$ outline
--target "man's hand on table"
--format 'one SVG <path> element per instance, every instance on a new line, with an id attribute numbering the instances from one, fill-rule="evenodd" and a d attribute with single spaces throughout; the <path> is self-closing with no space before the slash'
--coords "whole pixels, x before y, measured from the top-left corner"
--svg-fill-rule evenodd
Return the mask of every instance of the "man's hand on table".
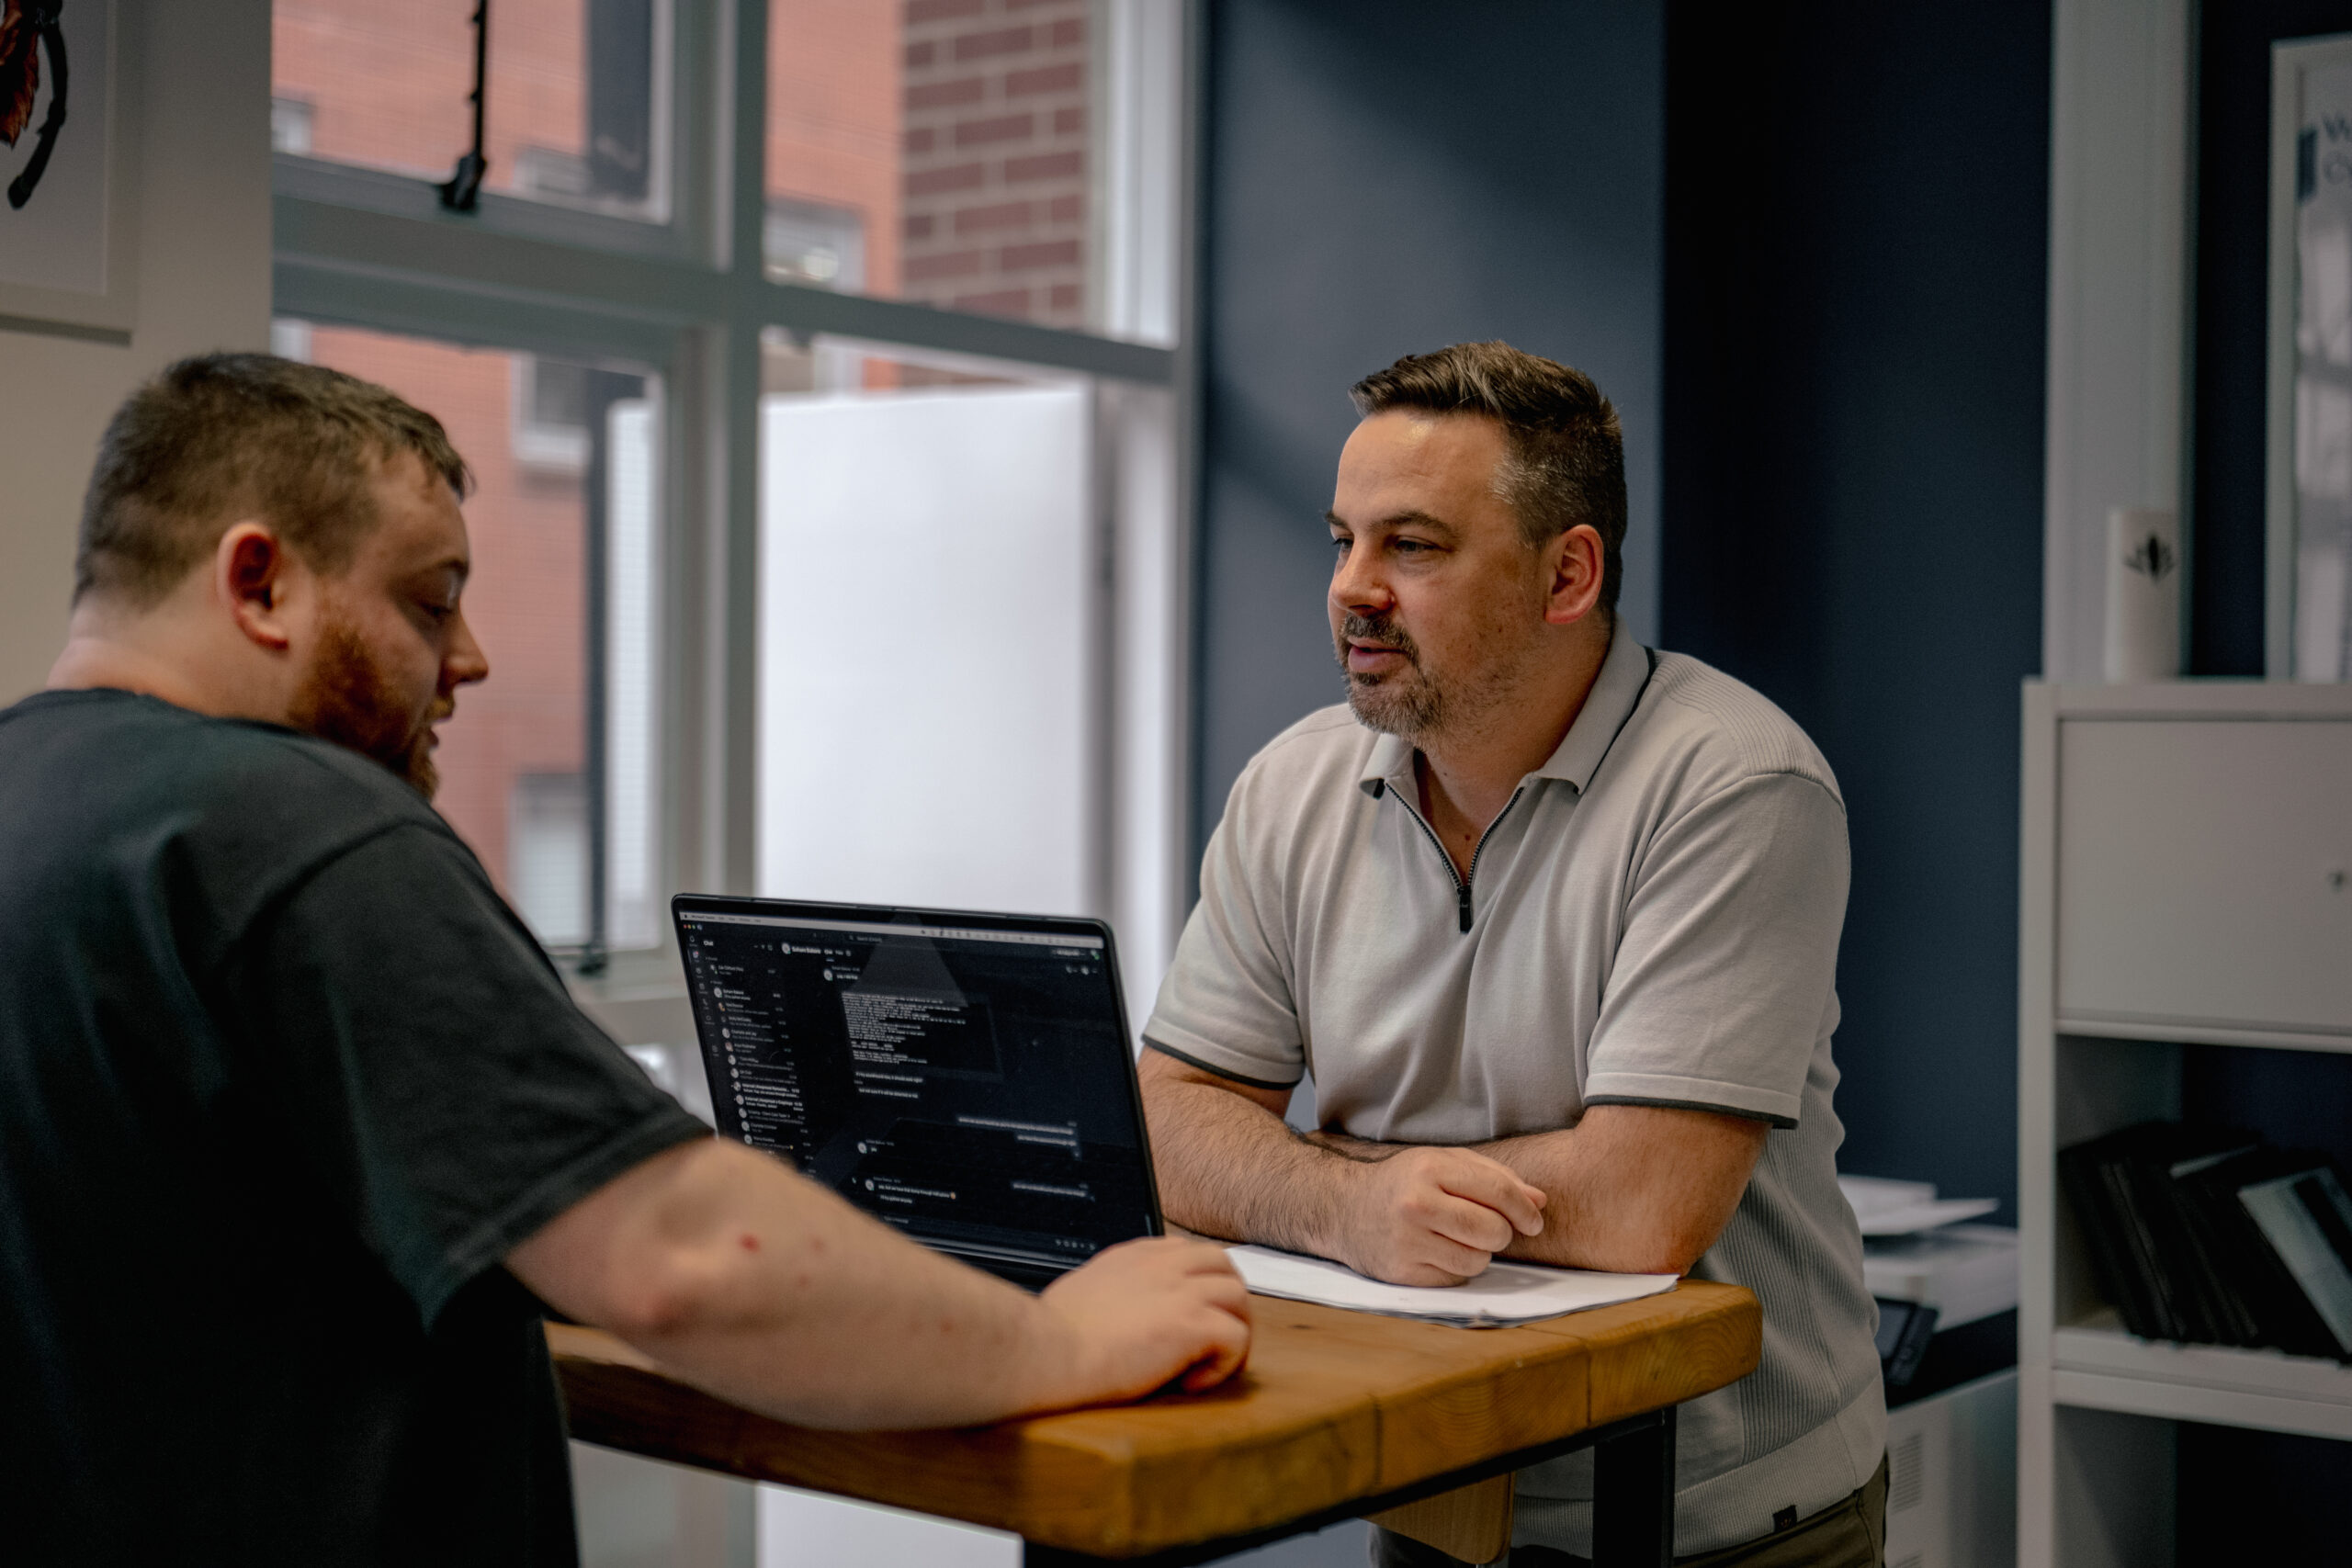
<path id="1" fill-rule="evenodd" d="M 1544 1191 L 1489 1156 L 1466 1148 L 1364 1144 L 1326 1134 L 1296 1134 L 1281 1121 L 1292 1091 L 1238 1083 L 1155 1049 L 1145 1052 L 1138 1066 L 1164 1202 L 1172 1220 L 1195 1230 L 1335 1258 L 1373 1278 L 1410 1285 L 1454 1285 L 1483 1272 L 1493 1255 L 1544 1230 Z"/>
<path id="2" fill-rule="evenodd" d="M 1498 1162 L 1467 1148 L 1378 1145 L 1378 1156 L 1368 1158 L 1335 1143 L 1325 1142 L 1358 1168 L 1335 1237 L 1333 1253 L 1360 1273 L 1394 1283 L 1433 1287 L 1458 1284 L 1479 1274 L 1518 1237 L 1541 1235 L 1545 1194 Z"/>
<path id="3" fill-rule="evenodd" d="M 1072 1405 L 1137 1398 L 1181 1376 L 1182 1389 L 1198 1393 L 1229 1378 L 1246 1362 L 1250 1333 L 1247 1288 L 1219 1246 L 1208 1242 L 1164 1237 L 1132 1241 L 1114 1247 L 1046 1288 L 1040 1299 L 1069 1338 L 1068 1364 L 1071 1383 L 1065 1404 Z"/>
<path id="4" fill-rule="evenodd" d="M 507 1255 L 507 1269 L 548 1304 L 578 1322 L 613 1331 L 682 1381 L 780 1420 L 827 1428 L 892 1429 L 964 1426 L 1079 1404 L 1135 1398 L 1180 1377 L 1188 1388 L 1207 1388 L 1240 1369 L 1250 1341 L 1246 1289 L 1219 1248 L 1199 1242 L 1155 1239 L 1114 1247 L 1035 1297 L 919 1246 L 763 1154 L 716 1138 L 691 1141 L 647 1159 L 573 1204 Z"/>

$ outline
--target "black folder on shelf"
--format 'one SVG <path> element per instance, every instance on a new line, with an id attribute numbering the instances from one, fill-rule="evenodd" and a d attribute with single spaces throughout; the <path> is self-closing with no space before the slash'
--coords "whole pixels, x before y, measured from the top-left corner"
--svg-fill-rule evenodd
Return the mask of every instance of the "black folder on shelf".
<path id="1" fill-rule="evenodd" d="M 2061 1151 L 2060 1180 L 2078 1220 L 2098 1284 L 2135 1337 L 2278 1349 L 2352 1362 L 2352 1199 L 2341 1173 L 2321 1154 L 2273 1149 L 2244 1132 L 2147 1122 Z"/>
<path id="2" fill-rule="evenodd" d="M 2258 1146 L 2258 1140 L 2241 1132 L 2158 1122 L 2141 1123 L 2061 1151 L 2060 1178 L 2081 1222 L 2097 1280 L 2132 1334 L 2148 1338 L 2234 1343 L 2238 1312 L 2226 1280 L 2207 1263 L 2177 1189 L 2182 1178 Z"/>

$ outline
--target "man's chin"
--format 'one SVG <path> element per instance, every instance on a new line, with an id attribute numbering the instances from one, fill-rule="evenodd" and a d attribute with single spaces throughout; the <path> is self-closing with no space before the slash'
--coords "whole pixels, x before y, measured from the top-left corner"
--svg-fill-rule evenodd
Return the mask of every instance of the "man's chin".
<path id="1" fill-rule="evenodd" d="M 429 747 L 421 745 L 413 749 L 401 762 L 394 766 L 394 771 L 429 802 L 436 796 L 439 782 L 439 775 Z"/>
<path id="2" fill-rule="evenodd" d="M 1424 688 L 1413 689 L 1399 686 L 1393 678 L 1348 676 L 1348 703 L 1356 718 L 1368 728 L 1418 743 L 1431 728 L 1436 716 L 1434 696 Z"/>

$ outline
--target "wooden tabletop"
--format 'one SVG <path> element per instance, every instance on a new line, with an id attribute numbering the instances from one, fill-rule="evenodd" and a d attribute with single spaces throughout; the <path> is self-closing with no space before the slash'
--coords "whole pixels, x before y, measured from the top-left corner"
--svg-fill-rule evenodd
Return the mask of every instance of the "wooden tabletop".
<path id="1" fill-rule="evenodd" d="M 938 1515 L 1013 1532 L 1040 1544 L 1116 1558 L 1261 1529 L 1709 1393 L 1754 1371 L 1760 1353 L 1760 1309 L 1745 1289 L 1688 1280 L 1664 1295 L 1511 1328 L 1464 1329 L 1254 1296 L 1254 1348 L 1245 1374 L 1217 1390 L 956 1430 L 850 1435 L 797 1427 L 752 1414 L 669 1380 L 624 1343 L 596 1330 L 552 1325 L 547 1329 L 575 1438 L 642 1454 Z"/>

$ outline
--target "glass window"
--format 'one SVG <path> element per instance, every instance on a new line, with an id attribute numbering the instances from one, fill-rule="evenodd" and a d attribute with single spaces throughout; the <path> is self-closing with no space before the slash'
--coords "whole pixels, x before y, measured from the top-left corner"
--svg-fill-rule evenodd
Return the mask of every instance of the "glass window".
<path id="1" fill-rule="evenodd" d="M 465 611 L 492 666 L 487 682 L 460 693 L 436 757 L 443 781 L 435 804 L 546 944 L 596 953 L 661 942 L 656 612 L 659 585 L 657 512 L 661 383 L 642 369 L 457 345 L 322 323 L 280 322 L 272 338 L 279 349 L 390 387 L 441 420 L 478 480 L 465 509 L 474 562 Z"/>
<path id="2" fill-rule="evenodd" d="M 1082 378 L 819 338 L 802 346 L 773 334 L 767 344 L 762 431 L 758 884 L 766 896 L 1063 912 L 1092 908 L 1096 633 L 1101 581 L 1091 496 L 1091 387 Z"/>
<path id="3" fill-rule="evenodd" d="M 486 191 L 660 221 L 667 218 L 668 0 L 500 0 L 491 13 L 485 111 Z M 278 151 L 435 180 L 447 180 L 471 142 L 475 0 L 416 0 L 394 6 L 379 0 L 277 0 L 273 12 L 273 141 Z"/>
<path id="4" fill-rule="evenodd" d="M 770 0 L 767 264 L 771 276 L 1077 329 L 1104 329 L 1093 222 L 1095 161 L 1091 0 Z"/>

